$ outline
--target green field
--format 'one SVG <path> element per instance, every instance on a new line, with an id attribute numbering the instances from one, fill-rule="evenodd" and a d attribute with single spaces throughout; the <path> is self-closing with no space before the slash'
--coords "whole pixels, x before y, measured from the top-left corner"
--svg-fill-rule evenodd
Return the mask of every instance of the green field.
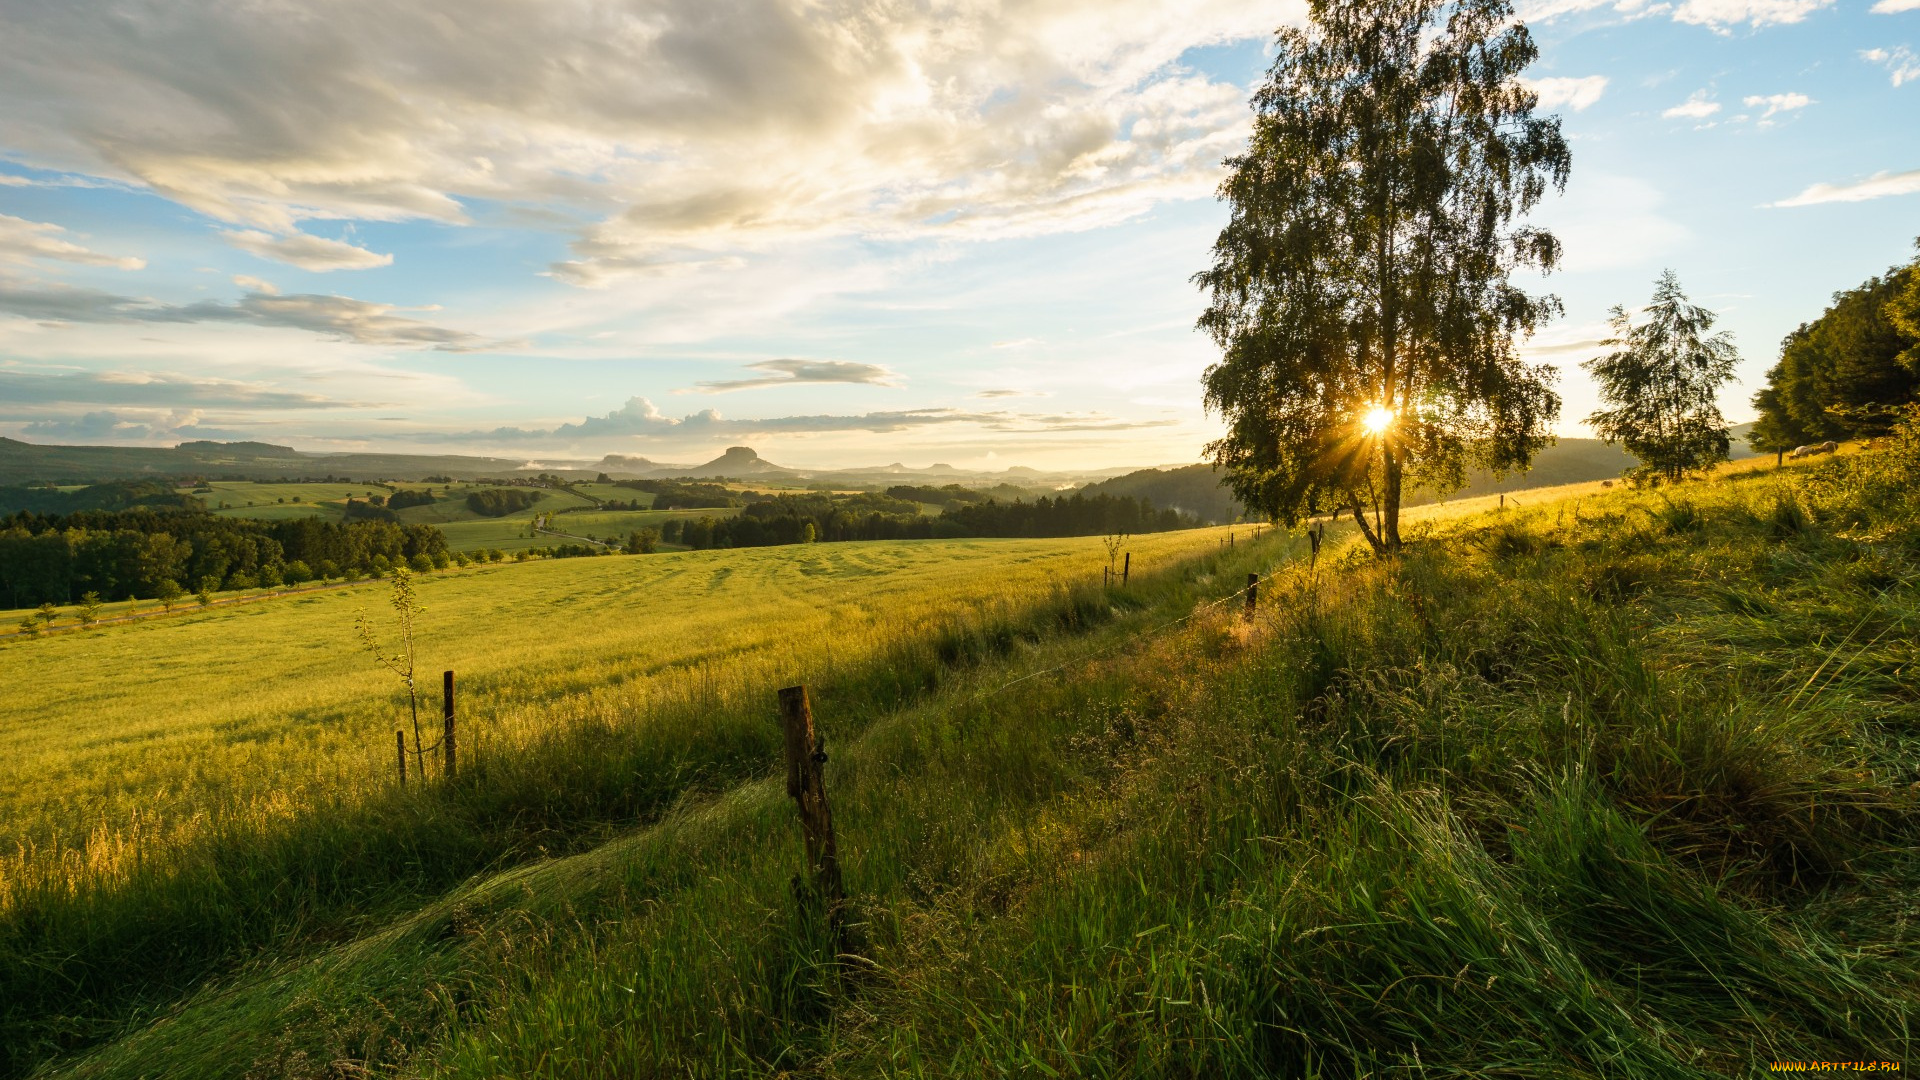
<path id="1" fill-rule="evenodd" d="M 382 585 L 0 645 L 17 698 L 5 707 L 5 818 L 33 842 L 7 863 L 0 907 L 0 1067 L 60 1076 L 1350 1076 L 1693 1077 L 1754 1074 L 1769 1060 L 1909 1060 L 1920 997 L 1920 716 L 1911 681 L 1920 611 L 1920 439 L 1898 450 L 1776 469 L 1744 465 L 1702 482 L 1647 493 L 1594 485 L 1434 507 L 1409 517 L 1410 551 L 1390 562 L 1360 552 L 1343 525 L 1310 572 L 1297 535 L 1227 528 L 1133 539 L 1133 586 L 1099 588 L 1099 539 L 845 544 L 528 563 L 423 577 L 425 666 L 461 671 L 470 754 L 458 782 L 392 783 L 393 685 L 346 641 L 355 610 L 379 611 Z M 852 913 L 837 947 L 795 881 L 803 857 L 778 763 L 771 690 L 793 680 L 812 688 Z M 1253 619 L 1234 590 L 1254 571 L 1264 578 Z"/>
<path id="2" fill-rule="evenodd" d="M 467 530 L 461 537 L 498 536 L 511 539 L 517 530 L 505 521 L 519 519 L 518 531 L 525 531 L 525 520 L 535 514 L 593 508 L 593 500 L 558 490 L 533 489 L 540 497 L 535 504 L 504 519 L 489 518 L 466 508 L 466 495 L 499 486 L 462 483 L 447 485 L 412 483 L 376 486 L 335 483 L 218 481 L 208 484 L 212 492 L 179 489 L 204 500 L 208 508 L 224 516 L 279 520 L 320 515 L 339 517 L 347 497 L 364 500 L 371 495 L 390 496 L 394 491 L 431 489 L 437 497 L 436 503 L 394 511 L 402 523 L 439 525 L 468 522 L 490 523 L 492 527 Z M 506 544 L 475 539 L 470 544 L 451 540 L 454 551 L 489 547 L 516 550 Z M 629 491 L 630 495 L 650 500 L 652 496 Z"/>
<path id="3" fill-rule="evenodd" d="M 159 620 L 0 644 L 0 658 L 15 689 L 0 708 L 0 852 L 28 841 L 50 859 L 61 849 L 83 852 L 91 865 L 137 813 L 148 838 L 193 832 L 211 815 L 277 814 L 387 786 L 396 688 L 355 642 L 353 625 L 360 613 L 383 614 L 384 584 L 367 584 L 206 612 L 190 606 Z M 863 656 L 923 623 L 1043 598 L 1064 579 L 1098 576 L 1098 538 L 845 544 L 505 564 L 421 577 L 419 586 L 428 611 L 419 640 L 423 665 L 461 671 L 478 732 L 505 747 L 582 718 L 644 706 L 693 669 L 731 684 L 770 672 Z M 1141 567 L 1214 545 L 1210 532 L 1141 537 L 1130 544 Z"/>

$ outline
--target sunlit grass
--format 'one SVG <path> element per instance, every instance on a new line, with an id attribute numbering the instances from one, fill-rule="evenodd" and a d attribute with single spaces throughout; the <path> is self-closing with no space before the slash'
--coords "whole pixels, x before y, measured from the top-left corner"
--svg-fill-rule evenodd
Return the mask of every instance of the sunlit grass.
<path id="1" fill-rule="evenodd" d="M 0 663 L 11 689 L 0 710 L 0 851 L 30 845 L 29 861 L 56 859 L 97 868 L 138 814 L 146 843 L 163 843 L 225 813 L 281 815 L 392 784 L 392 729 L 398 714 L 395 688 L 359 650 L 351 630 L 357 613 L 383 611 L 381 584 L 201 611 L 189 600 L 174 617 L 0 644 Z M 1097 538 L 824 545 L 511 564 L 422 577 L 421 655 L 435 677 L 443 667 L 458 671 L 468 737 L 501 750 L 550 733 L 556 725 L 622 716 L 694 679 L 737 683 L 837 658 L 850 661 L 944 619 L 1043 597 L 1066 580 L 1095 578 L 1104 559 Z M 1135 538 L 1135 568 L 1213 545 L 1213 530 Z"/>
<path id="2" fill-rule="evenodd" d="M 1648 492 L 1616 489 L 1478 514 L 1442 507 L 1399 560 L 1379 561 L 1339 540 L 1310 573 L 1283 535 L 1221 551 L 1152 586 L 1104 628 L 996 654 L 934 689 L 877 707 L 878 683 L 817 699 L 843 867 L 857 908 L 856 958 L 837 966 L 793 897 L 802 846 L 768 739 L 760 773 L 710 790 L 599 846 L 475 879 L 314 956 L 285 951 L 61 1071 L 62 1076 L 321 1076 L 329 1070 L 420 1076 L 1657 1076 L 1743 1075 L 1776 1059 L 1910 1059 L 1920 980 L 1920 803 L 1911 787 L 1920 721 L 1911 686 L 1920 556 L 1915 510 L 1818 485 L 1818 467 Z M 1256 618 L 1218 601 L 1252 569 L 1267 573 Z"/>

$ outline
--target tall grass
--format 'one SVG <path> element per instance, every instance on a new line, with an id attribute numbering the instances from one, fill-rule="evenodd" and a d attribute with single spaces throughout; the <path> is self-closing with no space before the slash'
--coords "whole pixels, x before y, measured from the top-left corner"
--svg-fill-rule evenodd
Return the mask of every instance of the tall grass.
<path id="1" fill-rule="evenodd" d="M 60 794 L 37 808 L 16 792 L 9 826 L 17 851 L 0 865 L 0 1065 L 15 1073 L 50 1054 L 97 1041 L 206 978 L 270 947 L 281 954 L 355 934 L 478 872 L 599 842 L 695 794 L 720 790 L 762 774 L 779 751 L 768 704 L 773 687 L 802 678 L 853 724 L 929 694 L 954 672 L 1101 624 L 1155 596 L 1151 572 L 1126 593 L 1098 588 L 1092 542 L 929 544 L 808 552 L 776 561 L 761 551 L 589 561 L 576 573 L 423 581 L 425 656 L 460 649 L 466 763 L 457 782 L 397 787 L 388 773 L 395 702 L 345 635 L 295 672 L 294 694 L 332 698 L 291 723 L 266 694 L 196 712 L 154 718 L 171 753 L 113 739 L 89 746 L 100 717 L 71 733 L 41 719 L 41 739 L 16 744 L 67 769 L 22 785 Z M 284 607 L 267 618 L 272 630 L 210 616 L 164 637 L 177 656 L 219 647 L 234 650 L 197 676 L 214 693 L 287 656 L 285 633 L 328 633 L 359 605 L 332 597 L 328 608 Z M 148 651 L 148 670 L 167 670 L 174 658 L 128 627 L 88 639 L 28 643 L 11 654 L 45 666 L 91 643 Z M 644 601 L 599 606 L 593 638 L 537 640 L 580 618 L 566 608 L 597 590 Z M 1214 548 L 1211 536 L 1172 536 L 1134 545 L 1148 566 Z M 112 709 L 139 709 L 139 687 L 121 680 L 92 688 Z M 608 619 L 640 622 L 622 635 Z"/>
<path id="2" fill-rule="evenodd" d="M 857 906 L 855 956 L 835 957 L 792 898 L 801 845 L 783 791 L 766 778 L 707 784 L 605 844 L 473 880 L 331 950 L 276 956 L 58 1071 L 73 1075 L 324 1076 L 361 1071 L 442 1076 L 1655 1076 L 1745 1075 L 1776 1059 L 1910 1060 L 1920 996 L 1920 792 L 1920 701 L 1912 692 L 1920 518 L 1909 463 L 1864 457 L 1730 480 L 1442 522 L 1397 562 L 1336 556 L 1269 576 L 1257 620 L 1208 602 L 1276 558 L 1278 545 L 1216 553 L 1075 638 L 970 635 L 972 660 L 905 694 L 851 682 L 817 700 L 844 869 Z M 1777 526 L 1783 499 L 1798 507 L 1794 529 Z"/>

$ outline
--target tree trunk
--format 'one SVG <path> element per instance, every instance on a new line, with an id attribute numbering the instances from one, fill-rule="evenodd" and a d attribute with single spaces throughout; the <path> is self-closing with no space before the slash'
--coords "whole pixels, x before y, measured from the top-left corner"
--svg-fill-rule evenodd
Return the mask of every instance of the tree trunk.
<path id="1" fill-rule="evenodd" d="M 1369 543 L 1376 555 L 1384 553 L 1385 549 L 1381 539 L 1367 519 L 1367 515 L 1358 498 L 1350 493 L 1349 508 L 1363 535 Z"/>
<path id="2" fill-rule="evenodd" d="M 1402 494 L 1403 468 L 1402 464 L 1389 445 L 1383 445 L 1384 475 L 1383 523 L 1381 540 L 1386 552 L 1397 552 L 1402 546 L 1398 525 Z M 1383 433 L 1383 442 L 1387 438 Z"/>

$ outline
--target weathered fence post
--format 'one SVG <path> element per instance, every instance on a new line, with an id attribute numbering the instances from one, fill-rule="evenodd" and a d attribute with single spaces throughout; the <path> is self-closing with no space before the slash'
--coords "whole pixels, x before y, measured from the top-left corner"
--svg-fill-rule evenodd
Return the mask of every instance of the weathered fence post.
<path id="1" fill-rule="evenodd" d="M 1257 597 L 1259 578 L 1258 573 L 1249 573 L 1247 577 L 1245 609 L 1245 618 L 1250 621 L 1254 616 L 1257 603 Z"/>
<path id="2" fill-rule="evenodd" d="M 1310 545 L 1310 573 L 1317 569 L 1317 559 L 1324 533 L 1324 523 L 1320 523 L 1306 530 Z"/>
<path id="3" fill-rule="evenodd" d="M 455 778 L 456 772 L 455 701 L 455 685 L 454 672 L 448 669 L 444 674 L 444 694 L 443 698 L 444 726 L 442 742 L 444 749 L 444 771 L 446 779 L 450 781 Z"/>
<path id="4" fill-rule="evenodd" d="M 403 731 L 396 730 L 396 735 L 398 770 L 400 786 L 404 789 L 406 782 L 406 754 L 405 735 Z"/>
<path id="5" fill-rule="evenodd" d="M 1123 589 L 1127 585 L 1130 575 L 1130 551 L 1124 555 L 1122 571 L 1122 583 Z"/>
<path id="6" fill-rule="evenodd" d="M 827 758 L 815 734 L 807 691 L 803 685 L 784 688 L 778 693 L 783 723 L 788 795 L 794 799 L 801 819 L 807 856 L 815 893 L 827 906 L 828 918 L 838 944 L 840 936 L 844 895 L 829 805 L 824 792 L 822 767 Z"/>

